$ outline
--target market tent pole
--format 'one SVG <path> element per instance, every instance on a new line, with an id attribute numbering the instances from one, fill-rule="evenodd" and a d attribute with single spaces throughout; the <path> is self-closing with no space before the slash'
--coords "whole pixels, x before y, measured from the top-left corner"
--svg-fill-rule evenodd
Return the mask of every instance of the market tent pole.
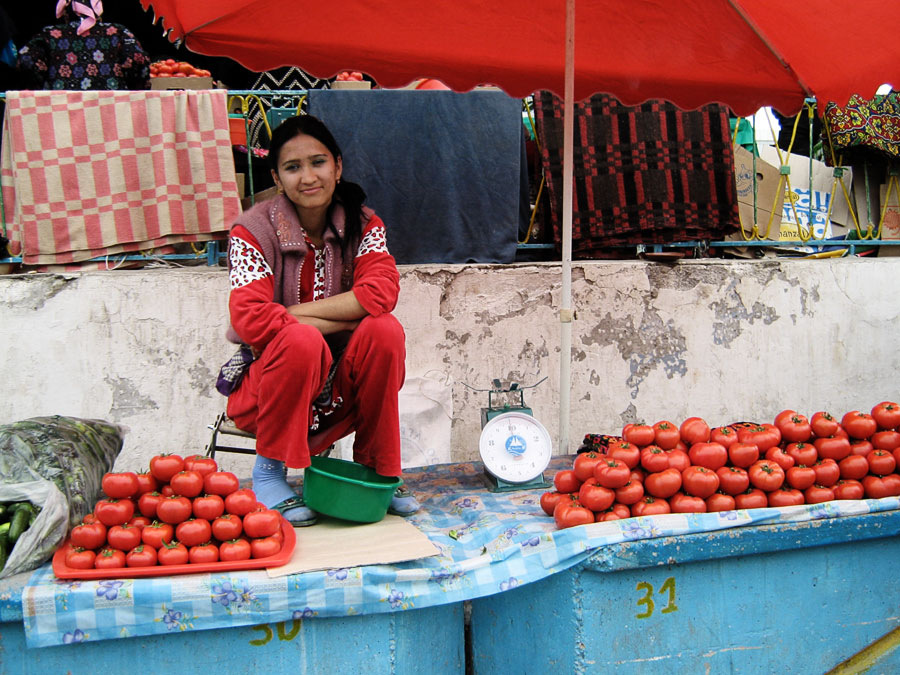
<path id="1" fill-rule="evenodd" d="M 564 113 L 563 196 L 562 257 L 562 276 L 560 306 L 560 373 L 559 396 L 559 429 L 558 454 L 568 455 L 571 381 L 571 346 L 573 313 L 571 299 L 572 224 L 572 205 L 574 164 L 573 153 L 574 105 L 574 62 L 575 0 L 567 0 L 566 7 L 565 71 L 564 90 Z"/>

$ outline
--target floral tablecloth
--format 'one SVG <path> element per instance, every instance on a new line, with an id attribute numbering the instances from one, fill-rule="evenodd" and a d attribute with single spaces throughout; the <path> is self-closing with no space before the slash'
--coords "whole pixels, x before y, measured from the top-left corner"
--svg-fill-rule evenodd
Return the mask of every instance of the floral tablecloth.
<path id="1" fill-rule="evenodd" d="M 404 472 L 404 478 L 423 504 L 423 509 L 410 519 L 439 549 L 438 555 L 404 563 L 329 570 L 269 578 L 265 570 L 116 580 L 78 581 L 56 579 L 48 563 L 34 572 L 23 587 L 0 586 L 0 619 L 23 620 L 29 648 L 135 636 L 250 625 L 302 618 L 394 612 L 439 605 L 500 593 L 543 578 L 584 561 L 600 547 L 623 542 L 754 525 L 798 522 L 900 509 L 898 498 L 837 502 L 779 509 L 771 508 L 704 514 L 672 514 L 593 524 L 559 531 L 539 506 L 541 490 L 495 493 L 487 490 L 479 462 L 440 465 Z M 572 456 L 554 458 L 545 475 L 572 465 Z M 21 597 L 21 614 L 16 616 L 16 600 Z"/>

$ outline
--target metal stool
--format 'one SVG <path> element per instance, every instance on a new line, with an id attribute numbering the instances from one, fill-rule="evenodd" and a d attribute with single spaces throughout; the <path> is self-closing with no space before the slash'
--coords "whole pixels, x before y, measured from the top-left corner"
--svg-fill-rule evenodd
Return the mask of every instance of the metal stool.
<path id="1" fill-rule="evenodd" d="M 212 430 L 212 435 L 206 450 L 205 455 L 214 459 L 217 451 L 256 455 L 255 447 L 229 445 L 223 444 L 219 437 L 220 434 L 255 440 L 255 434 L 239 429 L 229 417 L 223 412 L 218 416 L 213 424 L 207 427 Z M 328 457 L 335 446 L 331 445 L 318 455 Z"/>

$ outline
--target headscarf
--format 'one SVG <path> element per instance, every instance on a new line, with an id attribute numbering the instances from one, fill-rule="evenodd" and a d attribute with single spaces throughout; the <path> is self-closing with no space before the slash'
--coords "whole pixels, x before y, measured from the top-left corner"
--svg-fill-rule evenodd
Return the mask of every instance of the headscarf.
<path id="1" fill-rule="evenodd" d="M 56 11 L 57 18 L 61 18 L 71 1 L 71 8 L 77 16 L 81 16 L 81 21 L 76 33 L 81 36 L 85 34 L 95 25 L 103 11 L 102 0 L 58 0 Z"/>

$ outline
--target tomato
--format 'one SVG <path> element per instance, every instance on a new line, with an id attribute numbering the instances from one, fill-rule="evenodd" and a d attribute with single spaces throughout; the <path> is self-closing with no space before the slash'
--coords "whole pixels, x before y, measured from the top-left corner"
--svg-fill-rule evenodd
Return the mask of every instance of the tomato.
<path id="1" fill-rule="evenodd" d="M 607 458 L 605 459 L 596 466 L 594 472 L 594 477 L 599 485 L 607 488 L 614 489 L 624 486 L 630 479 L 631 472 L 626 464 L 620 460 Z"/>
<path id="2" fill-rule="evenodd" d="M 779 507 L 801 505 L 805 503 L 805 497 L 803 492 L 796 488 L 783 485 L 774 491 L 768 493 L 767 498 L 769 507 Z"/>
<path id="3" fill-rule="evenodd" d="M 678 470 L 674 468 L 668 468 L 661 471 L 648 474 L 644 482 L 645 491 L 651 496 L 658 498 L 665 499 L 670 497 L 680 490 L 682 486 L 682 473 Z"/>
<path id="4" fill-rule="evenodd" d="M 172 476 L 170 480 L 170 485 L 176 494 L 189 498 L 195 497 L 203 491 L 204 485 L 204 477 L 198 472 L 191 470 L 183 470 Z"/>
<path id="5" fill-rule="evenodd" d="M 669 458 L 665 451 L 658 446 L 652 444 L 645 447 L 641 450 L 640 461 L 641 466 L 647 471 L 651 473 L 655 472 L 659 472 L 669 468 Z"/>
<path id="6" fill-rule="evenodd" d="M 142 494 L 138 501 L 138 508 L 141 514 L 147 517 L 154 519 L 157 517 L 157 510 L 158 506 L 164 499 L 163 495 L 155 491 Z"/>
<path id="7" fill-rule="evenodd" d="M 640 447 L 644 447 L 653 444 L 655 437 L 655 431 L 651 425 L 643 424 L 632 424 L 624 426 L 622 436 L 624 440 Z"/>
<path id="8" fill-rule="evenodd" d="M 871 414 L 855 410 L 849 412 L 844 415 L 841 421 L 841 426 L 852 438 L 861 439 L 869 439 L 878 429 L 877 423 Z"/>
<path id="9" fill-rule="evenodd" d="M 94 569 L 118 569 L 126 566 L 126 555 L 122 550 L 106 547 L 98 552 L 94 560 Z"/>
<path id="10" fill-rule="evenodd" d="M 69 549 L 65 556 L 65 565 L 74 569 L 93 569 L 96 556 L 94 551 L 79 547 Z"/>
<path id="11" fill-rule="evenodd" d="M 194 546 L 209 541 L 212 536 L 211 526 L 210 522 L 204 519 L 196 518 L 192 518 L 179 523 L 175 529 L 175 539 L 188 547 Z"/>
<path id="12" fill-rule="evenodd" d="M 629 516 L 622 516 L 611 508 L 601 513 L 595 514 L 595 522 L 606 522 L 631 517 L 629 512 Z"/>
<path id="13" fill-rule="evenodd" d="M 169 454 L 165 453 L 154 456 L 150 461 L 150 471 L 154 478 L 163 483 L 168 482 L 175 474 L 184 469 L 184 461 L 182 457 L 176 454 Z"/>
<path id="14" fill-rule="evenodd" d="M 547 491 L 542 494 L 540 500 L 540 504 L 543 511 L 548 515 L 552 516 L 555 508 L 564 494 L 557 491 Z"/>
<path id="15" fill-rule="evenodd" d="M 89 524 L 99 522 L 93 512 L 92 512 L 85 515 L 82 520 L 82 524 Z"/>
<path id="16" fill-rule="evenodd" d="M 831 459 L 837 461 L 847 456 L 851 453 L 851 447 L 848 439 L 835 436 L 825 437 L 815 438 L 814 443 L 819 457 Z"/>
<path id="17" fill-rule="evenodd" d="M 183 543 L 173 540 L 172 542 L 166 543 L 161 548 L 157 550 L 158 564 L 168 566 L 185 564 L 189 563 L 189 553 L 187 548 Z"/>
<path id="18" fill-rule="evenodd" d="M 137 495 L 139 496 L 145 493 L 157 491 L 159 486 L 158 482 L 149 471 L 136 473 L 136 475 L 138 482 L 138 488 Z"/>
<path id="19" fill-rule="evenodd" d="M 214 563 L 219 561 L 219 547 L 210 542 L 205 542 L 189 548 L 189 562 L 199 564 Z"/>
<path id="20" fill-rule="evenodd" d="M 251 539 L 250 543 L 251 549 L 251 557 L 255 559 L 260 558 L 266 558 L 275 555 L 281 550 L 282 544 L 274 537 L 268 537 Z M 592 518 L 591 522 L 593 522 L 593 513 Z"/>
<path id="21" fill-rule="evenodd" d="M 142 516 L 135 516 L 130 519 L 127 524 L 130 526 L 140 529 L 151 523 L 151 519 L 145 516 L 141 515 Z"/>
<path id="22" fill-rule="evenodd" d="M 637 446 L 626 441 L 620 441 L 616 442 L 611 442 L 607 451 L 607 456 L 611 458 L 619 460 L 625 463 L 629 469 L 634 469 L 639 465 L 641 457 L 641 450 Z"/>
<path id="23" fill-rule="evenodd" d="M 211 522 L 225 512 L 225 502 L 221 496 L 217 495 L 204 495 L 193 498 L 192 505 L 192 512 L 195 518 L 202 518 Z"/>
<path id="24" fill-rule="evenodd" d="M 107 535 L 107 527 L 98 521 L 91 523 L 83 523 L 74 527 L 71 533 L 71 542 L 74 547 L 88 549 L 97 549 L 105 544 Z"/>
<path id="25" fill-rule="evenodd" d="M 674 448 L 681 439 L 680 436 L 679 427 L 669 421 L 663 420 L 657 422 L 653 425 L 654 433 L 654 440 L 656 445 L 666 450 Z"/>
<path id="26" fill-rule="evenodd" d="M 161 486 L 159 493 L 164 497 L 170 497 L 176 494 L 174 490 L 168 483 Z"/>
<path id="27" fill-rule="evenodd" d="M 719 443 L 728 449 L 733 443 L 737 442 L 737 435 L 734 429 L 728 426 L 721 426 L 712 429 L 710 435 L 710 441 Z"/>
<path id="28" fill-rule="evenodd" d="M 594 469 L 599 462 L 604 459 L 604 455 L 593 451 L 579 453 L 576 457 L 573 464 L 573 469 L 577 478 L 583 482 L 594 476 Z M 238 513 L 235 515 L 243 515 L 243 513 Z M 238 494 L 239 491 L 232 494 Z M 255 503 L 255 495 L 253 499 Z"/>
<path id="29" fill-rule="evenodd" d="M 705 499 L 707 512 L 722 512 L 735 510 L 735 501 L 733 496 L 721 492 L 717 492 Z"/>
<path id="30" fill-rule="evenodd" d="M 228 514 L 224 514 L 213 521 L 211 525 L 213 536 L 220 541 L 226 541 L 234 539 L 240 536 L 243 530 L 243 526 L 241 518 Z"/>
<path id="31" fill-rule="evenodd" d="M 749 443 L 757 446 L 760 453 L 764 454 L 768 449 L 779 444 L 781 440 L 781 433 L 777 427 L 771 424 L 765 423 L 742 428 L 738 430 L 738 441 L 742 443 Z"/>
<path id="32" fill-rule="evenodd" d="M 219 558 L 221 562 L 244 560 L 250 559 L 252 554 L 252 549 L 249 541 L 242 539 L 234 539 L 222 543 L 219 548 Z M 591 516 L 591 523 L 593 520 L 593 515 L 588 509 L 582 509 Z"/>
<path id="33" fill-rule="evenodd" d="M 862 483 L 857 480 L 847 479 L 840 479 L 832 488 L 834 493 L 835 499 L 844 500 L 850 500 L 861 499 L 865 496 L 865 492 Z"/>
<path id="34" fill-rule="evenodd" d="M 865 456 L 852 454 L 838 461 L 838 465 L 840 470 L 840 478 L 845 479 L 860 479 L 869 473 L 869 464 Z"/>
<path id="35" fill-rule="evenodd" d="M 715 471 L 703 466 L 695 465 L 689 467 L 682 472 L 682 481 L 683 491 L 687 494 L 694 497 L 698 497 L 704 500 L 715 492 L 719 487 L 719 478 Z"/>
<path id="36" fill-rule="evenodd" d="M 882 401 L 874 406 L 871 411 L 871 415 L 875 420 L 880 430 L 887 430 L 894 429 L 900 426 L 900 404 L 890 401 Z"/>
<path id="37" fill-rule="evenodd" d="M 834 435 L 840 426 L 836 419 L 829 413 L 824 411 L 820 411 L 813 414 L 810 419 L 811 429 L 816 437 L 826 437 Z"/>
<path id="38" fill-rule="evenodd" d="M 704 443 L 709 442 L 710 438 L 711 430 L 706 421 L 699 417 L 689 417 L 683 421 L 679 429 L 680 438 L 689 446 L 699 443 Z"/>
<path id="39" fill-rule="evenodd" d="M 270 536 L 276 533 L 281 527 L 282 517 L 280 513 L 273 509 L 268 509 L 264 511 L 253 511 L 247 514 L 243 518 L 243 529 L 245 534 L 251 538 L 258 538 Z"/>
<path id="40" fill-rule="evenodd" d="M 884 485 L 888 490 L 889 496 L 900 496 L 900 475 L 892 472 L 881 477 Z"/>
<path id="41" fill-rule="evenodd" d="M 184 469 L 199 472 L 205 479 L 205 476 L 218 470 L 218 466 L 216 462 L 213 458 L 201 455 L 192 455 L 184 459 Z"/>
<path id="42" fill-rule="evenodd" d="M 101 480 L 101 489 L 110 499 L 125 499 L 133 497 L 138 493 L 139 485 L 137 474 L 133 472 L 109 472 L 104 474 Z"/>
<path id="43" fill-rule="evenodd" d="M 795 465 L 795 459 L 789 455 L 779 446 L 775 446 L 766 451 L 765 455 L 765 459 L 776 462 L 785 471 Z"/>
<path id="44" fill-rule="evenodd" d="M 643 483 L 644 480 L 647 474 L 648 473 L 639 466 L 631 471 L 629 479 L 635 481 Z"/>
<path id="45" fill-rule="evenodd" d="M 647 495 L 631 506 L 630 510 L 631 516 L 648 516 L 668 513 L 672 512 L 670 506 L 666 500 Z"/>
<path id="46" fill-rule="evenodd" d="M 816 483 L 816 472 L 813 467 L 800 464 L 791 467 L 786 470 L 786 480 L 789 486 L 802 491 L 810 487 Z"/>
<path id="47" fill-rule="evenodd" d="M 625 485 L 615 489 L 616 501 L 627 506 L 635 503 L 643 497 L 645 492 L 643 483 L 639 481 L 631 480 Z"/>
<path id="48" fill-rule="evenodd" d="M 758 488 L 749 488 L 744 492 L 734 496 L 737 509 L 744 509 L 763 508 L 768 506 L 768 499 L 766 493 Z"/>
<path id="49" fill-rule="evenodd" d="M 163 523 L 155 521 L 149 525 L 141 529 L 141 542 L 146 545 L 150 546 L 157 549 L 162 547 L 164 543 L 170 542 L 174 537 L 174 527 L 167 523 Z"/>
<path id="50" fill-rule="evenodd" d="M 157 549 L 148 545 L 142 544 L 129 551 L 125 556 L 126 567 L 147 567 L 156 566 L 158 559 Z"/>
<path id="51" fill-rule="evenodd" d="M 669 463 L 669 467 L 677 470 L 681 472 L 682 471 L 690 466 L 690 460 L 688 452 L 677 447 L 666 451 Z"/>
<path id="52" fill-rule="evenodd" d="M 596 479 L 592 477 L 583 484 L 579 491 L 579 500 L 583 506 L 595 512 L 603 511 L 611 506 L 615 499 L 615 493 L 610 489 L 597 484 Z"/>
<path id="53" fill-rule="evenodd" d="M 790 409 L 784 409 L 777 414 L 774 420 L 774 424 L 777 426 L 784 422 L 786 420 L 798 414 L 796 410 Z"/>
<path id="54" fill-rule="evenodd" d="M 617 514 L 621 519 L 630 518 L 630 505 L 626 505 L 622 503 L 616 502 L 611 508 L 613 512 Z"/>
<path id="55" fill-rule="evenodd" d="M 881 476 L 892 473 L 896 467 L 896 461 L 891 453 L 885 450 L 877 449 L 870 452 L 866 457 L 869 467 L 869 472 L 876 475 Z"/>
<path id="56" fill-rule="evenodd" d="M 157 507 L 157 516 L 160 521 L 174 525 L 190 518 L 192 514 L 192 502 L 186 497 L 178 495 L 173 495 L 164 499 Z"/>
<path id="57" fill-rule="evenodd" d="M 94 509 L 94 514 L 101 523 L 108 527 L 124 524 L 134 515 L 134 503 L 129 499 L 102 499 L 97 502 Z"/>
<path id="58" fill-rule="evenodd" d="M 884 482 L 883 478 L 871 475 L 867 475 L 861 480 L 864 490 L 866 498 L 875 499 L 890 496 L 890 491 L 888 487 Z"/>
<path id="59" fill-rule="evenodd" d="M 688 453 L 690 459 L 692 464 L 704 467 L 714 471 L 726 465 L 728 458 L 728 450 L 719 443 L 702 441 L 692 444 Z"/>
<path id="60" fill-rule="evenodd" d="M 812 466 L 818 459 L 818 453 L 813 443 L 797 442 L 786 445 L 785 452 L 794 459 L 796 465 L 801 465 Z"/>
<path id="61" fill-rule="evenodd" d="M 900 448 L 898 448 L 892 451 L 892 455 L 894 456 L 896 462 L 900 465 Z"/>
<path id="62" fill-rule="evenodd" d="M 212 494 L 217 494 L 224 497 L 240 488 L 239 481 L 235 474 L 225 471 L 217 471 L 211 473 L 204 477 L 204 488 L 207 493 Z"/>
<path id="63" fill-rule="evenodd" d="M 828 458 L 817 460 L 813 467 L 816 474 L 816 479 L 815 483 L 824 486 L 829 487 L 835 484 L 840 479 L 840 470 L 839 466 L 835 460 Z"/>
<path id="64" fill-rule="evenodd" d="M 873 434 L 870 440 L 873 448 L 882 449 L 892 451 L 900 446 L 900 432 L 892 429 L 890 430 L 880 430 Z"/>
<path id="65" fill-rule="evenodd" d="M 141 543 L 141 528 L 130 526 L 127 524 L 113 526 L 109 530 L 107 536 L 109 546 L 124 551 L 128 551 Z"/>
<path id="66" fill-rule="evenodd" d="M 759 447 L 751 443 L 746 443 L 738 441 L 732 444 L 728 449 L 729 459 L 734 466 L 742 468 L 746 468 L 750 466 L 759 459 L 760 453 Z"/>
<path id="67" fill-rule="evenodd" d="M 748 470 L 750 481 L 753 486 L 767 492 L 773 491 L 781 487 L 785 479 L 785 471 L 776 463 L 769 460 L 757 460 Z"/>
<path id="68" fill-rule="evenodd" d="M 816 504 L 834 500 L 835 498 L 834 491 L 829 487 L 818 485 L 813 485 L 804 491 L 804 497 L 807 504 Z"/>
<path id="69" fill-rule="evenodd" d="M 581 486 L 582 481 L 578 479 L 573 469 L 565 469 L 557 472 L 554 477 L 554 486 L 558 492 L 565 493 L 577 493 Z"/>
<path id="70" fill-rule="evenodd" d="M 671 512 L 676 513 L 703 513 L 707 511 L 707 506 L 705 500 L 698 496 L 694 496 L 683 493 L 676 493 L 669 501 Z"/>
<path id="71" fill-rule="evenodd" d="M 739 467 L 726 466 L 718 469 L 716 473 L 719 478 L 719 489 L 724 493 L 731 496 L 739 494 L 747 490 L 749 486 L 749 477 L 746 470 Z"/>
<path id="72" fill-rule="evenodd" d="M 812 435 L 812 429 L 808 418 L 798 413 L 794 413 L 788 416 L 780 418 L 776 418 L 775 424 L 781 434 L 782 439 L 789 443 L 808 441 Z"/>

